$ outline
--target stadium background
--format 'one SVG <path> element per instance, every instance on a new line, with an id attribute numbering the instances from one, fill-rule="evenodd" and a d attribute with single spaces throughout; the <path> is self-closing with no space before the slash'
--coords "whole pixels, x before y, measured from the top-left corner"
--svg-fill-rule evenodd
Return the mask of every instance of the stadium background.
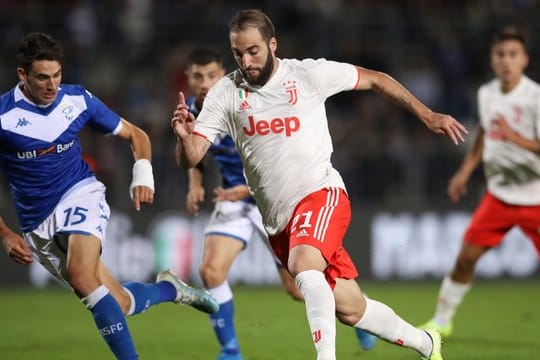
<path id="1" fill-rule="evenodd" d="M 99 177 L 108 187 L 108 198 L 114 213 L 104 257 L 119 278 L 148 278 L 158 267 L 171 265 L 185 277 L 199 280 L 196 271 L 206 214 L 194 221 L 187 217 L 184 208 L 186 172 L 177 168 L 172 155 L 175 142 L 169 127 L 169 119 L 179 90 L 186 90 L 184 73 L 186 53 L 197 44 L 211 44 L 222 51 L 229 71 L 234 68 L 228 45 L 227 21 L 240 8 L 258 7 L 267 12 L 276 25 L 279 57 L 322 57 L 349 62 L 390 73 L 428 105 L 439 111 L 449 113 L 473 130 L 476 123 L 475 93 L 479 85 L 492 77 L 488 57 L 491 34 L 502 26 L 513 24 L 523 29 L 528 37 L 531 62 L 527 74 L 540 81 L 539 2 L 534 0 L 466 1 L 322 1 L 197 1 L 152 0 L 98 1 L 31 1 L 1 0 L 0 5 L 0 82 L 5 92 L 16 83 L 14 50 L 20 37 L 28 31 L 47 31 L 61 42 L 65 50 L 63 82 L 83 84 L 119 114 L 148 131 L 153 142 L 153 160 L 157 191 L 155 204 L 138 214 L 132 209 L 127 192 L 131 174 L 132 156 L 126 144 L 88 132 L 83 135 L 83 146 Z M 459 205 L 451 205 L 446 196 L 447 181 L 460 162 L 469 144 L 456 147 L 447 140 L 431 134 L 416 120 L 375 93 L 344 93 L 328 100 L 328 114 L 335 147 L 333 162 L 345 179 L 354 209 L 353 220 L 346 243 L 363 277 L 409 279 L 440 278 L 451 264 L 470 214 L 484 190 L 482 171 L 477 171 L 471 181 L 467 198 Z M 479 271 L 482 277 L 531 277 L 538 273 L 538 261 L 529 244 L 519 232 L 514 232 L 506 245 L 482 261 Z M 270 258 L 259 244 L 244 253 L 233 270 L 233 281 L 250 283 L 273 283 L 277 281 Z M 15 265 L 4 255 L 0 255 L 0 285 L 5 286 L 19 284 L 46 284 L 40 272 Z M 18 228 L 8 188 L 2 175 L 0 195 L 0 214 L 11 227 Z M 208 195 L 217 181 L 217 174 L 211 169 L 207 177 Z M 209 200 L 205 207 L 210 212 L 212 204 Z"/>

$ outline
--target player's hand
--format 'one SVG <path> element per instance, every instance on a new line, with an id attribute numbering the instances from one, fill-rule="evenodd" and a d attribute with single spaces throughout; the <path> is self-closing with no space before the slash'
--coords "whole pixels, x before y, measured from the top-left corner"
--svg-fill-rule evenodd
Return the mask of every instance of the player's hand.
<path id="1" fill-rule="evenodd" d="M 16 262 L 21 264 L 28 265 L 33 262 L 32 252 L 22 237 L 10 231 L 10 232 L 2 237 L 2 243 L 7 254 Z"/>
<path id="2" fill-rule="evenodd" d="M 432 112 L 427 122 L 428 128 L 433 132 L 437 134 L 449 136 L 453 142 L 453 143 L 457 145 L 461 142 L 465 142 L 463 135 L 468 133 L 467 129 L 460 123 L 451 116 L 446 114 Z"/>
<path id="3" fill-rule="evenodd" d="M 154 199 L 154 191 L 148 187 L 146 186 L 135 186 L 133 189 L 133 202 L 136 210 L 139 212 L 141 208 L 141 204 L 152 204 Z"/>
<path id="4" fill-rule="evenodd" d="M 183 92 L 179 92 L 179 102 L 174 112 L 171 120 L 171 124 L 173 131 L 178 138 L 183 139 L 187 137 L 192 134 L 194 126 L 195 119 L 193 114 L 189 112 L 189 110 L 185 100 Z"/>
<path id="5" fill-rule="evenodd" d="M 250 196 L 249 188 L 245 185 L 239 185 L 226 189 L 221 188 L 223 187 L 216 187 L 214 190 L 214 194 L 215 196 L 213 200 L 214 202 L 221 201 L 236 201 L 244 199 Z"/>
<path id="6" fill-rule="evenodd" d="M 189 189 L 186 198 L 186 206 L 187 210 L 191 215 L 196 216 L 199 214 L 200 204 L 204 201 L 205 191 L 203 187 L 199 186 L 196 186 Z"/>
<path id="7" fill-rule="evenodd" d="M 449 182 L 447 191 L 448 195 L 452 202 L 457 203 L 467 192 L 467 186 L 466 186 L 468 178 L 464 175 L 458 172 L 451 178 Z"/>
<path id="8" fill-rule="evenodd" d="M 491 123 L 493 127 L 493 131 L 497 133 L 500 137 L 503 140 L 507 140 L 512 141 L 516 133 L 515 132 L 510 126 L 505 118 L 501 116 L 491 121 Z"/>

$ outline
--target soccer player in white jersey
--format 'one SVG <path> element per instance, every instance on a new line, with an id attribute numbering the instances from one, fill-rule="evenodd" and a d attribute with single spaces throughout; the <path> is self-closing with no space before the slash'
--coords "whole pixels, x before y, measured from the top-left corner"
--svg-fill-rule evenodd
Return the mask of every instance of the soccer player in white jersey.
<path id="1" fill-rule="evenodd" d="M 205 230 L 205 238 L 202 262 L 199 270 L 204 286 L 219 303 L 219 311 L 209 315 L 217 339 L 221 347 L 217 360 L 241 360 L 242 356 L 236 334 L 234 319 L 234 304 L 232 290 L 226 277 L 234 261 L 241 251 L 253 241 L 268 241 L 260 213 L 257 208 L 247 186 L 240 157 L 230 136 L 222 135 L 217 137 L 209 152 L 218 165 L 222 179 L 220 187 L 214 189 L 215 208 Z M 192 50 L 188 56 L 188 66 L 186 72 L 189 87 L 193 96 L 185 100 L 195 118 L 201 110 L 205 96 L 211 87 L 225 75 L 225 69 L 219 52 L 211 48 L 198 47 Z M 186 206 L 189 213 L 194 216 L 198 215 L 201 202 L 204 201 L 205 193 L 203 182 L 204 167 L 202 162 L 195 167 L 188 170 L 188 190 L 186 198 Z M 302 296 L 289 273 L 282 266 L 279 271 L 284 286 L 292 297 L 301 300 Z"/>
<path id="2" fill-rule="evenodd" d="M 473 145 L 455 174 L 449 181 L 448 194 L 452 202 L 458 202 L 466 193 L 466 183 L 474 170 L 482 161 L 487 182 L 487 190 L 472 216 L 469 226 L 464 235 L 463 241 L 452 271 L 444 278 L 440 289 L 434 316 L 422 327 L 438 329 L 444 337 L 450 336 L 453 330 L 453 319 L 456 311 L 472 283 L 475 267 L 479 259 L 489 250 L 499 245 L 508 231 L 518 225 L 533 243 L 540 256 L 540 235 L 538 231 L 540 227 L 540 85 L 525 75 L 524 71 L 528 64 L 528 56 L 524 36 L 514 28 L 505 28 L 495 35 L 491 45 L 491 67 L 497 77 L 479 88 L 477 97 L 480 121 Z"/>
<path id="3" fill-rule="evenodd" d="M 217 136 L 209 151 L 214 161 L 218 164 L 221 177 L 221 185 L 214 190 L 215 207 L 205 230 L 205 238 L 203 256 L 199 272 L 206 289 L 219 302 L 219 311 L 209 316 L 221 349 L 217 360 L 238 360 L 242 359 L 234 322 L 234 309 L 233 292 L 227 280 L 227 275 L 234 261 L 244 248 L 254 241 L 263 241 L 267 244 L 267 237 L 260 214 L 251 195 L 244 176 L 244 171 L 239 154 L 230 135 Z M 196 118 L 201 110 L 205 96 L 211 87 L 225 75 L 221 54 L 215 49 L 204 47 L 197 47 L 188 54 L 188 66 L 186 72 L 189 87 L 193 96 L 185 99 L 190 111 Z M 189 213 L 194 216 L 198 215 L 201 202 L 204 202 L 205 190 L 203 185 L 204 167 L 201 161 L 196 167 L 188 169 L 188 190 L 186 198 L 186 206 Z M 281 264 L 276 258 L 277 269 L 284 288 L 294 300 L 304 300 L 302 295 L 288 271 Z M 356 334 L 362 349 L 369 350 L 375 345 L 375 337 L 364 330 L 357 329 Z"/>
<path id="4" fill-rule="evenodd" d="M 304 296 L 307 316 L 318 360 L 335 360 L 336 315 L 343 324 L 365 329 L 389 342 L 417 350 L 424 359 L 442 359 L 440 334 L 433 330 L 424 331 L 408 324 L 383 303 L 364 297 L 355 280 L 358 272 L 343 246 L 343 239 L 350 222 L 351 213 L 349 200 L 341 177 L 331 164 L 332 143 L 328 128 L 324 102 L 329 96 L 345 90 L 363 90 L 374 89 L 400 104 L 413 113 L 433 132 L 450 137 L 456 144 L 463 139 L 465 128 L 450 116 L 431 111 L 396 81 L 386 74 L 347 64 L 322 59 L 312 60 L 278 59 L 276 55 L 277 43 L 274 28 L 269 18 L 259 10 L 242 10 L 230 22 L 229 40 L 234 57 L 240 68 L 222 79 L 208 92 L 202 111 L 195 122 L 184 101 L 183 94 L 170 122 L 178 140 L 176 154 L 179 164 L 187 168 L 195 166 L 204 155 L 217 135 L 225 132 L 233 138 L 241 156 L 247 180 L 261 213 L 273 250 L 295 279 Z"/>
<path id="5" fill-rule="evenodd" d="M 190 305 L 209 313 L 217 311 L 218 303 L 205 291 L 189 287 L 168 271 L 161 272 L 155 285 L 131 281 L 120 286 L 99 258 L 105 237 L 110 210 L 105 198 L 105 186 L 97 180 L 82 156 L 78 136 L 84 126 L 90 126 L 102 133 L 115 135 L 129 142 L 134 155 L 133 178 L 129 191 L 137 211 L 145 204 L 154 202 L 154 182 L 151 163 L 151 145 L 147 134 L 133 124 L 120 117 L 80 85 L 61 84 L 62 66 L 62 49 L 54 39 L 43 33 L 30 33 L 23 37 L 16 52 L 19 83 L 11 90 L 0 97 L 0 165 L 9 182 L 23 237 L 10 229 L 0 218 L 0 237 L 7 254 L 18 263 L 29 264 L 36 260 L 61 282 L 70 287 L 91 312 L 97 328 L 117 360 L 139 359 L 124 316 L 141 313 L 151 306 L 164 302 L 177 302 Z"/>

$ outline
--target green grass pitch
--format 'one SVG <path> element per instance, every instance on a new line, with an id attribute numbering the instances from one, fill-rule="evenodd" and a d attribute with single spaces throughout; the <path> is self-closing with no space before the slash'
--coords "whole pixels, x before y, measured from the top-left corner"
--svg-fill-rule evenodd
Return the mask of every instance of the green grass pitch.
<path id="1" fill-rule="evenodd" d="M 525 281 L 477 281 L 466 298 L 455 320 L 455 333 L 443 344 L 444 359 L 490 360 L 540 359 L 540 287 L 537 279 Z M 8 360 L 47 359 L 91 360 L 112 358 L 94 327 L 90 314 L 69 290 L 55 288 L 46 290 L 24 289 L 0 289 L 0 359 Z M 261 288 L 235 287 L 237 330 L 245 360 L 271 360 L 275 359 L 296 360 L 316 359 L 311 341 L 303 304 L 292 302 L 280 288 Z M 218 349 L 207 316 L 193 309 L 174 304 L 165 304 L 151 309 L 147 313 L 129 318 L 129 325 L 141 358 L 152 360 L 184 359 L 188 360 L 215 359 Z M 415 324 L 423 322 L 431 315 L 439 286 L 439 282 L 367 282 L 363 287 L 372 298 L 385 302 L 404 318 Z M 416 352 L 379 341 L 370 353 L 360 350 L 352 329 L 338 323 L 337 334 L 337 359 L 395 360 L 420 359 Z"/>

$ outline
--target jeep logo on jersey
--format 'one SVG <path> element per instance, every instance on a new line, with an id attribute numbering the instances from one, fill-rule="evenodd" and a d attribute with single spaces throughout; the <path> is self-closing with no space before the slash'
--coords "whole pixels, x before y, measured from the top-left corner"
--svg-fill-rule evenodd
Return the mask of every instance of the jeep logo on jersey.
<path id="1" fill-rule="evenodd" d="M 255 120 L 251 114 L 248 118 L 249 122 L 249 127 L 242 127 L 244 133 L 248 136 L 252 136 L 256 134 L 263 136 L 267 135 L 271 133 L 279 134 L 284 132 L 286 137 L 289 137 L 294 132 L 298 131 L 300 127 L 300 120 L 295 116 L 287 117 L 283 118 L 275 118 L 269 121 L 263 119 L 255 121 Z"/>

